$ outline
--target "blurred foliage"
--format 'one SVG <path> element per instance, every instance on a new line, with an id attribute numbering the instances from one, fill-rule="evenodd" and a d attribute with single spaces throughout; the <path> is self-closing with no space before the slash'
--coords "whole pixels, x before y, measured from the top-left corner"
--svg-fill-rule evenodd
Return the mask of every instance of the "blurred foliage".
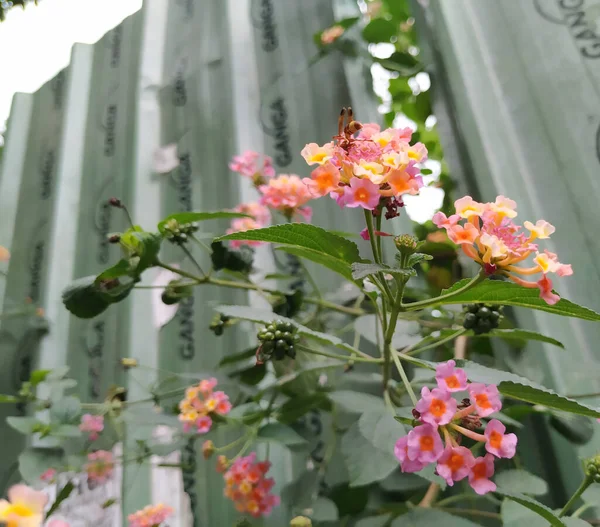
<path id="1" fill-rule="evenodd" d="M 0 21 L 4 21 L 6 16 L 7 11 L 14 7 L 20 6 L 24 9 L 26 5 L 31 3 L 38 4 L 38 0 L 0 0 Z"/>

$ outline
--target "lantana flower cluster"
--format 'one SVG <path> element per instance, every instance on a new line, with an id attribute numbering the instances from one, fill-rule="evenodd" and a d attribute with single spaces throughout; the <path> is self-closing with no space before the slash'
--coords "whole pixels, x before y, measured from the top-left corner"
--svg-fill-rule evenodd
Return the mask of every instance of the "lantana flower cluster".
<path id="1" fill-rule="evenodd" d="M 398 208 L 403 206 L 402 195 L 407 194 L 417 194 L 423 183 L 418 164 L 427 160 L 427 149 L 422 143 L 410 144 L 412 133 L 411 128 L 397 129 L 391 128 L 381 131 L 379 125 L 371 123 L 363 124 L 351 121 L 344 129 L 340 120 L 339 133 L 333 141 L 320 146 L 315 143 L 307 144 L 301 153 L 308 165 L 318 165 L 313 171 L 310 178 L 303 179 L 313 197 L 317 198 L 327 195 L 336 200 L 341 207 L 361 207 L 368 210 L 376 210 L 380 204 L 387 209 L 386 218 L 390 219 L 398 215 Z"/>
<path id="2" fill-rule="evenodd" d="M 18 484 L 10 487 L 7 493 L 8 500 L 0 499 L 0 523 L 9 527 L 39 527 L 43 519 L 44 509 L 48 501 L 48 495 L 41 491 L 37 491 L 23 484 Z"/>
<path id="3" fill-rule="evenodd" d="M 540 289 L 540 298 L 550 305 L 555 304 L 561 298 L 552 291 L 553 284 L 547 274 L 556 273 L 559 277 L 573 275 L 571 265 L 560 263 L 556 254 L 546 250 L 540 253 L 536 240 L 548 239 L 555 230 L 554 226 L 543 220 L 539 220 L 534 224 L 526 220 L 523 225 L 528 234 L 522 232 L 522 227 L 512 221 L 517 215 L 515 201 L 499 195 L 493 203 L 480 203 L 473 200 L 469 195 L 455 201 L 455 214 L 448 217 L 441 211 L 434 215 L 433 222 L 439 227 L 445 229 L 450 239 L 455 243 L 460 245 L 464 253 L 482 266 L 487 275 L 501 275 L 524 287 Z M 516 275 L 532 276 L 541 273 L 541 278 L 536 281 L 527 281 Z M 523 262 L 533 255 L 533 266 L 523 267 L 516 265 Z"/>
<path id="4" fill-rule="evenodd" d="M 87 454 L 88 461 L 85 467 L 86 473 L 87 471 L 88 480 L 96 484 L 101 484 L 107 481 L 113 474 L 115 463 L 114 457 L 112 452 L 104 450 L 100 450 Z"/>
<path id="5" fill-rule="evenodd" d="M 104 417 L 101 415 L 84 414 L 81 419 L 81 422 L 79 426 L 79 429 L 84 432 L 89 432 L 89 441 L 94 441 L 98 439 L 99 435 L 104 429 Z"/>
<path id="6" fill-rule="evenodd" d="M 270 222 L 270 214 L 267 207 L 258 202 L 239 204 L 233 211 L 238 212 L 252 216 L 245 218 L 236 218 L 232 220 L 230 228 L 225 231 L 229 234 L 237 232 L 242 232 L 262 228 L 268 226 Z M 230 243 L 232 248 L 238 249 L 241 245 L 258 246 L 262 244 L 262 242 L 251 240 L 232 240 Z"/>
<path id="7" fill-rule="evenodd" d="M 411 430 L 408 435 L 400 438 L 395 445 L 395 456 L 400 460 L 402 472 L 418 472 L 431 463 L 436 463 L 436 471 L 450 486 L 466 477 L 477 494 L 484 494 L 495 490 L 496 486 L 490 479 L 494 473 L 494 458 L 512 458 L 516 453 L 517 437 L 512 433 L 505 434 L 506 428 L 498 419 L 492 419 L 487 423 L 483 434 L 474 431 L 484 426 L 481 419 L 487 418 L 502 408 L 497 386 L 478 383 L 468 383 L 465 371 L 457 367 L 454 360 L 437 365 L 436 372 L 437 389 L 422 388 L 421 397 L 414 410 L 415 418 L 422 423 Z M 475 457 L 469 448 L 460 445 L 463 436 L 484 444 L 487 453 L 480 457 Z M 470 396 L 459 403 L 451 394 L 467 390 Z"/>
<path id="8" fill-rule="evenodd" d="M 216 378 L 211 378 L 200 381 L 198 385 L 187 388 L 184 399 L 179 404 L 180 413 L 179 419 L 183 424 L 184 431 L 188 432 L 195 427 L 198 434 L 204 434 L 210 431 L 213 421 L 210 415 L 227 415 L 231 410 L 232 406 L 227 395 L 222 391 L 213 391 L 218 383 Z"/>
<path id="9" fill-rule="evenodd" d="M 234 156 L 228 167 L 233 171 L 245 177 L 251 178 L 256 186 L 263 184 L 266 180 L 275 176 L 275 171 L 272 158 L 254 151 L 247 151 L 242 154 Z"/>
<path id="10" fill-rule="evenodd" d="M 225 496 L 233 501 L 237 510 L 241 513 L 247 513 L 256 518 L 269 515 L 273 507 L 278 506 L 280 502 L 279 496 L 273 495 L 271 491 L 274 484 L 274 479 L 265 477 L 271 465 L 268 461 L 256 462 L 256 453 L 253 452 L 247 456 L 238 458 L 224 474 L 224 478 L 226 486 L 224 492 Z"/>
<path id="11" fill-rule="evenodd" d="M 173 513 L 173 509 L 170 507 L 163 504 L 158 504 L 156 505 L 148 506 L 128 516 L 128 521 L 129 527 L 152 527 L 159 526 L 169 518 Z"/>

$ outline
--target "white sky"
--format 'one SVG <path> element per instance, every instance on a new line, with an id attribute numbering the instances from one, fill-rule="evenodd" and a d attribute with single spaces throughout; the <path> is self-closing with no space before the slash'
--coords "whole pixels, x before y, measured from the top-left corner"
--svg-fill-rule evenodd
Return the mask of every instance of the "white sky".
<path id="1" fill-rule="evenodd" d="M 32 4 L 24 10 L 17 6 L 8 12 L 5 22 L 0 23 L 0 48 L 3 52 L 0 68 L 0 130 L 2 129 L 10 111 L 11 98 L 15 92 L 33 92 L 70 62 L 71 47 L 75 42 L 94 43 L 109 30 L 119 24 L 123 19 L 141 8 L 142 0 L 39 0 L 38 7 Z"/>

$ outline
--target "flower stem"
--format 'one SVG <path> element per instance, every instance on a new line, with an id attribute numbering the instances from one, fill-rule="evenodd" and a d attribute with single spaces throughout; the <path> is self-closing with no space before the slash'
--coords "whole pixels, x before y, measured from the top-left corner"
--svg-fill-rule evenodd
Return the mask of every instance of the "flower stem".
<path id="1" fill-rule="evenodd" d="M 435 501 L 440 491 L 440 486 L 435 483 L 431 483 L 426 493 L 421 501 L 418 506 L 425 508 L 430 508 Z"/>
<path id="2" fill-rule="evenodd" d="M 353 355 L 347 356 L 314 350 L 301 345 L 295 346 L 300 350 L 316 355 L 319 355 L 331 358 L 343 360 L 347 361 L 364 362 L 382 364 L 384 359 L 370 358 Z"/>
<path id="3" fill-rule="evenodd" d="M 377 242 L 375 238 L 373 220 L 373 216 L 371 211 L 365 209 L 364 212 L 370 242 L 374 259 L 377 264 L 381 264 L 381 257 L 378 250 Z"/>
<path id="4" fill-rule="evenodd" d="M 469 438 L 479 442 L 486 442 L 487 438 L 482 434 L 477 433 L 461 426 L 454 424 L 450 424 L 450 426 L 462 434 Z"/>
<path id="5" fill-rule="evenodd" d="M 397 353 L 393 349 L 392 353 L 392 357 L 405 387 L 409 395 L 414 406 L 416 406 L 417 402 L 417 398 L 400 360 Z"/>
<path id="6" fill-rule="evenodd" d="M 433 306 L 452 298 L 470 289 L 482 281 L 486 278 L 485 270 L 481 270 L 478 275 L 477 275 L 462 287 L 455 291 L 433 298 L 402 305 L 403 310 L 407 311 L 418 310 Z"/>
<path id="7" fill-rule="evenodd" d="M 420 353 L 429 349 L 435 348 L 462 335 L 468 330 L 461 328 L 447 337 L 438 341 L 432 343 L 421 348 L 414 349 L 406 353 L 410 355 L 414 355 Z"/>
<path id="8" fill-rule="evenodd" d="M 593 481 L 590 476 L 586 475 L 581 484 L 569 500 L 565 505 L 558 515 L 559 518 L 564 516 L 574 504 L 580 497 L 587 488 L 591 485 Z"/>

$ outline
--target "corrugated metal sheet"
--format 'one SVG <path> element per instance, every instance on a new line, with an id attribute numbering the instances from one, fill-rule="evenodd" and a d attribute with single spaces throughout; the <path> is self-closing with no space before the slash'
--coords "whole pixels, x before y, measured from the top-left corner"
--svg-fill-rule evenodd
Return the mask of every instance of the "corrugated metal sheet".
<path id="1" fill-rule="evenodd" d="M 33 95 L 18 94 L 14 99 L 0 181 L 0 244 L 13 249 L 6 282 L 0 281 L 0 304 L 4 309 L 28 296 L 44 308 L 52 329 L 39 346 L 18 347 L 28 329 L 19 322 L 1 322 L 2 366 L 0 384 L 14 390 L 31 367 L 51 368 L 67 362 L 78 381 L 77 394 L 86 401 L 100 401 L 111 384 L 126 384 L 132 399 L 149 396 L 140 386 L 161 377 L 154 369 L 135 370 L 135 380 L 126 376 L 118 365 L 120 357 L 133 356 L 146 366 L 174 372 L 213 370 L 224 355 L 245 349 L 254 338 L 242 329 L 217 338 L 207 329 L 215 304 L 248 302 L 247 295 L 204 286 L 180 310 L 175 320 L 161 331 L 151 328 L 150 292 L 137 290 L 127 301 L 88 321 L 76 319 L 63 308 L 59 296 L 73 278 L 94 274 L 118 260 L 118 248 L 107 243 L 106 234 L 126 228 L 125 216 L 105 203 L 114 195 L 126 202 L 136 222 L 150 229 L 166 214 L 183 210 L 219 210 L 252 198 L 254 190 L 228 171 L 227 163 L 234 154 L 251 148 L 273 156 L 278 172 L 307 174 L 299 152 L 308 141 L 326 141 L 334 132 L 340 108 L 359 100 L 358 116 L 377 115 L 361 60 L 350 64 L 333 55 L 317 62 L 311 35 L 333 23 L 334 11 L 356 13 L 354 1 L 311 0 L 303 2 L 276 2 L 272 0 L 147 0 L 142 11 L 125 20 L 93 46 L 75 45 L 70 66 Z M 214 472 L 213 464 L 194 457 L 199 444 L 184 451 L 184 462 L 196 468 L 186 474 L 184 484 L 195 510 L 195 526 L 231 525 L 237 516 L 231 503 L 222 498 L 222 477 Z M 148 467 L 125 469 L 123 513 L 145 506 L 151 499 L 153 475 Z M 360 216 L 334 211 L 328 203 L 316 203 L 314 221 L 337 230 L 360 230 Z M 303 458 L 293 459 L 288 450 L 270 448 L 278 491 L 304 468 Z M 156 147 L 176 142 L 182 164 L 168 177 L 152 174 L 151 159 Z M 16 434 L 0 424 L 3 443 L 13 460 L 24 445 Z M 290 514 L 281 506 L 264 525 L 283 525 Z M 260 267 L 274 269 L 275 263 L 269 249 L 259 250 Z M 166 247 L 161 255 L 165 261 L 181 261 L 183 255 Z M 317 280 L 328 287 L 339 282 L 330 273 L 319 273 Z M 3 485 L 16 477 L 14 465 L 1 479 Z M 210 266 L 205 253 L 193 250 L 201 265 Z M 214 233 L 223 232 L 227 224 L 210 225 Z M 157 274 L 149 271 L 144 281 L 149 284 Z M 133 430 L 124 439 L 130 444 Z"/>

